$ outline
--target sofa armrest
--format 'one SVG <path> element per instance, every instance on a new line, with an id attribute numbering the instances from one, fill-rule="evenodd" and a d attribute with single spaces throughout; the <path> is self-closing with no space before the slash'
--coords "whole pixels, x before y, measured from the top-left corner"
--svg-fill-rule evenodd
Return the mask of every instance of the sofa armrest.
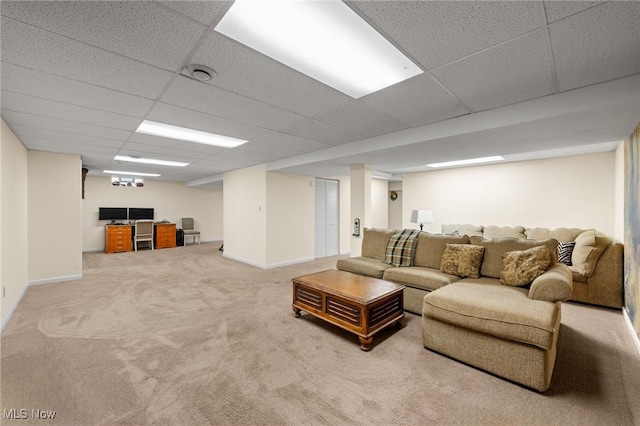
<path id="1" fill-rule="evenodd" d="M 552 302 L 563 301 L 567 300 L 571 297 L 572 287 L 572 274 L 569 268 L 565 265 L 561 263 L 556 263 L 546 272 L 534 279 L 530 287 L 528 295 L 530 299 L 547 301 Z"/>

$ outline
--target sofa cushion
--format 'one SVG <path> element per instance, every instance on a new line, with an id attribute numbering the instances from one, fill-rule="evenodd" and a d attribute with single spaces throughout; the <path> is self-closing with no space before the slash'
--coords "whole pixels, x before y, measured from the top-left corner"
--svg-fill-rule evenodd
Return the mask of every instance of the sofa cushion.
<path id="1" fill-rule="evenodd" d="M 462 277 L 478 278 L 483 257 L 484 248 L 480 246 L 468 244 L 452 244 L 448 243 L 443 254 L 440 267 L 440 270 L 445 273 Z"/>
<path id="2" fill-rule="evenodd" d="M 584 230 L 576 228 L 558 228 L 553 230 L 546 228 L 527 228 L 526 233 L 527 239 L 539 240 L 554 239 L 561 241 L 574 241 L 580 233 L 584 232 Z"/>
<path id="3" fill-rule="evenodd" d="M 460 277 L 442 272 L 440 270 L 426 267 L 413 266 L 406 268 L 391 268 L 384 271 L 383 279 L 403 284 L 410 287 L 431 291 L 435 290 L 446 285 L 460 280 Z"/>
<path id="4" fill-rule="evenodd" d="M 572 265 L 571 259 L 572 255 L 575 245 L 575 241 L 568 241 L 564 242 L 560 241 L 558 244 L 558 261 L 567 265 L 568 266 Z"/>
<path id="5" fill-rule="evenodd" d="M 513 251 L 524 250 L 534 247 L 544 245 L 548 248 L 551 255 L 551 264 L 557 263 L 557 240 L 551 239 L 541 241 L 533 240 L 526 240 L 511 238 L 505 238 L 488 240 L 483 238 L 472 236 L 470 239 L 471 244 L 479 245 L 485 248 L 483 261 L 481 268 L 481 275 L 493 278 L 499 279 L 503 267 L 502 260 L 502 255 L 507 252 Z"/>
<path id="6" fill-rule="evenodd" d="M 362 247 L 361 252 L 361 256 L 368 257 L 382 261 L 385 261 L 386 248 L 388 241 L 395 231 L 394 230 L 371 228 L 365 228 L 363 231 Z"/>
<path id="7" fill-rule="evenodd" d="M 524 227 L 520 226 L 511 227 L 507 226 L 484 226 L 483 237 L 487 239 L 502 238 L 515 238 L 524 239 L 526 238 L 525 229 Z"/>
<path id="8" fill-rule="evenodd" d="M 442 226 L 442 234 L 453 235 L 483 236 L 483 226 L 479 226 L 467 224 L 446 224 Z"/>
<path id="9" fill-rule="evenodd" d="M 336 268 L 340 270 L 373 277 L 378 278 L 382 278 L 383 274 L 386 269 L 392 268 L 394 267 L 379 260 L 368 257 L 354 257 L 352 258 L 340 259 L 337 261 Z"/>
<path id="10" fill-rule="evenodd" d="M 572 265 L 576 267 L 578 271 L 582 272 L 588 277 L 592 276 L 599 258 L 605 250 L 611 244 L 612 239 L 601 233 L 593 229 L 582 232 L 575 240 L 576 244 L 572 253 Z"/>
<path id="11" fill-rule="evenodd" d="M 469 237 L 466 235 L 457 236 L 453 235 L 432 234 L 425 232 L 421 232 L 418 237 L 418 243 L 417 243 L 413 265 L 438 269 L 440 268 L 441 260 L 446 247 L 447 243 L 456 244 L 469 244 Z"/>
<path id="12" fill-rule="evenodd" d="M 388 241 L 386 248 L 386 253 L 384 262 L 396 266 L 405 266 L 407 267 L 412 265 L 418 236 L 420 232 L 419 230 L 411 229 L 404 229 L 395 232 Z"/>
<path id="13" fill-rule="evenodd" d="M 548 270 L 551 265 L 551 258 L 549 250 L 546 246 L 540 246 L 521 251 L 513 251 L 503 254 L 503 267 L 500 276 L 501 283 L 512 286 L 521 286 L 529 284 L 536 278 Z"/>
<path id="14" fill-rule="evenodd" d="M 554 326 L 557 316 L 560 315 L 559 305 L 551 302 L 529 299 L 527 289 L 501 285 L 498 280 L 494 280 L 495 284 L 478 284 L 470 280 L 464 279 L 425 295 L 423 303 L 423 315 L 435 318 L 444 322 L 491 335 L 532 345 L 548 350 L 552 347 L 555 330 Z"/>

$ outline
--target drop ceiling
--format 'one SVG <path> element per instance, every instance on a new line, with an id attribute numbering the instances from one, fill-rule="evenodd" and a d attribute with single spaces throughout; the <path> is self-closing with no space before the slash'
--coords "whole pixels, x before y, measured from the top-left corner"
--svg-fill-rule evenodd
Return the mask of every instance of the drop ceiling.
<path id="1" fill-rule="evenodd" d="M 217 33 L 213 28 L 233 3 L 210 1 L 133 1 L 35 2 L 1 1 L 1 116 L 28 149 L 80 155 L 91 176 L 103 176 L 104 169 L 162 173 L 158 179 L 184 182 L 191 186 L 215 186 L 225 172 L 266 162 L 268 170 L 326 177 L 349 173 L 351 164 L 368 163 L 375 170 L 397 175 L 427 169 L 424 164 L 501 154 L 509 161 L 612 150 L 629 135 L 640 119 L 640 2 L 524 1 L 487 2 L 457 1 L 354 1 L 347 4 L 423 69 L 424 73 L 356 100 Z M 144 118 L 248 140 L 239 148 L 225 149 L 134 133 Z M 184 169 L 114 162 L 115 155 L 128 155 L 191 163 Z M 180 73 L 187 64 L 203 64 L 215 70 L 216 76 L 208 83 L 195 80 Z"/>

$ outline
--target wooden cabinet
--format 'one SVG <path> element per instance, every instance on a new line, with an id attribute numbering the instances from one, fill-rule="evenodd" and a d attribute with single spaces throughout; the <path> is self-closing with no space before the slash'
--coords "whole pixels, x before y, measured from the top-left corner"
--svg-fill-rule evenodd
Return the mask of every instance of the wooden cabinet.
<path id="1" fill-rule="evenodd" d="M 105 253 L 127 252 L 132 250 L 132 227 L 129 225 L 105 225 Z"/>
<path id="2" fill-rule="evenodd" d="M 154 245 L 156 249 L 167 248 L 171 248 L 176 247 L 176 223 L 155 223 L 154 240 Z"/>

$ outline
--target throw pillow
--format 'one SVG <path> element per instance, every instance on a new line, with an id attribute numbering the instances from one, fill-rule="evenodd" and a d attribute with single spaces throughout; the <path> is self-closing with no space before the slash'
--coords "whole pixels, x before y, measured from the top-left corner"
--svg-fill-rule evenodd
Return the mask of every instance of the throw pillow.
<path id="1" fill-rule="evenodd" d="M 479 278 L 479 274 L 484 252 L 484 247 L 470 244 L 452 244 L 448 243 L 443 254 L 440 267 L 440 270 L 445 273 L 462 277 Z"/>
<path id="2" fill-rule="evenodd" d="M 597 262 L 602 254 L 610 244 L 612 239 L 598 231 L 591 229 L 580 234 L 575 240 L 576 244 L 572 254 L 572 264 L 579 271 L 587 277 L 591 277 L 594 273 Z"/>
<path id="3" fill-rule="evenodd" d="M 522 286 L 530 283 L 537 277 L 547 271 L 551 264 L 551 255 L 547 246 L 540 246 L 522 251 L 514 251 L 503 253 L 503 267 L 500 276 L 501 283 L 511 286 Z"/>
<path id="4" fill-rule="evenodd" d="M 570 242 L 558 242 L 558 261 L 567 265 L 570 266 L 572 265 L 571 259 L 572 255 L 575 245 L 575 240 Z"/>
<path id="5" fill-rule="evenodd" d="M 384 263 L 390 264 L 396 266 L 411 266 L 412 264 L 416 245 L 420 231 L 413 229 L 404 229 L 395 232 L 390 238 L 386 248 L 386 253 Z"/>

